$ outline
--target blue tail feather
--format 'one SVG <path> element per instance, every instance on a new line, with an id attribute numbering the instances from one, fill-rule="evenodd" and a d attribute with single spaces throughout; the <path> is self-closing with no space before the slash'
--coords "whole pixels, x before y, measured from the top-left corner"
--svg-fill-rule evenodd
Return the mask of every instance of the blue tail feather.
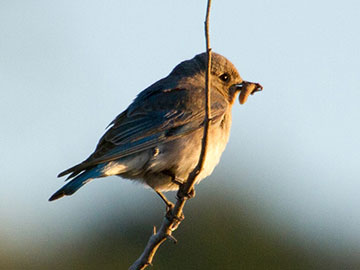
<path id="1" fill-rule="evenodd" d="M 49 199 L 49 201 L 52 201 L 60 198 L 66 195 L 71 195 L 88 182 L 95 178 L 100 178 L 103 174 L 101 169 L 105 166 L 103 165 L 99 165 L 89 170 L 87 170 L 83 172 L 79 175 L 77 176 L 64 186 L 52 195 Z"/>

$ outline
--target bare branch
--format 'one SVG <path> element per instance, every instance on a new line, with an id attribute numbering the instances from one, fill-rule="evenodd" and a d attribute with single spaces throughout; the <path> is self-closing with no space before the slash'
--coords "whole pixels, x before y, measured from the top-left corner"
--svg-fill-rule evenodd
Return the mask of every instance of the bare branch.
<path id="1" fill-rule="evenodd" d="M 205 75 L 205 107 L 204 128 L 203 133 L 202 146 L 198 164 L 190 174 L 187 180 L 184 185 L 179 191 L 183 191 L 179 193 L 189 194 L 193 188 L 197 177 L 201 171 L 204 165 L 205 158 L 207 150 L 208 138 L 208 132 L 210 123 L 211 115 L 210 89 L 211 87 L 210 82 L 211 82 L 210 78 L 211 74 L 211 52 L 209 34 L 209 18 L 210 14 L 211 0 L 208 0 L 208 2 L 205 23 L 205 34 L 207 57 L 207 71 Z M 178 196 L 180 195 L 178 192 Z"/>
<path id="2" fill-rule="evenodd" d="M 205 111 L 203 135 L 201 151 L 198 163 L 194 169 L 189 175 L 187 181 L 179 187 L 179 191 L 177 195 L 177 200 L 171 214 L 165 216 L 160 228 L 156 233 L 156 229 L 154 226 L 153 234 L 149 239 L 147 244 L 143 252 L 128 270 L 141 270 L 152 264 L 153 258 L 157 250 L 166 239 L 170 239 L 176 243 L 176 239 L 172 236 L 172 232 L 176 230 L 184 218 L 183 212 L 183 208 L 186 202 L 190 198 L 189 195 L 194 189 L 194 185 L 198 176 L 204 165 L 208 141 L 208 132 L 210 124 L 211 114 L 210 90 L 211 62 L 211 52 L 209 34 L 209 20 L 211 4 L 211 0 L 208 0 L 205 22 L 205 33 L 207 57 L 207 70 L 205 78 Z"/>

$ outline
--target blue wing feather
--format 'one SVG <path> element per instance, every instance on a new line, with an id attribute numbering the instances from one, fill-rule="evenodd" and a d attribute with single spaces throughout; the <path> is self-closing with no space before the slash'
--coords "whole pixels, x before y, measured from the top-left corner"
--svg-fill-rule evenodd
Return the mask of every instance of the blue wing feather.
<path id="1" fill-rule="evenodd" d="M 202 127 L 204 118 L 204 110 L 203 89 L 193 90 L 191 96 L 187 89 L 178 89 L 153 91 L 147 95 L 147 99 L 143 99 L 143 94 L 140 94 L 129 107 L 128 109 L 115 118 L 110 127 L 100 140 L 94 153 L 85 161 L 59 174 L 61 176 L 71 173 L 70 178 L 74 177 L 88 168 L 92 168 L 98 164 L 114 160 L 146 150 L 162 143 L 171 141 L 188 134 Z M 212 101 L 212 121 L 215 121 L 224 114 L 227 108 L 228 104 L 224 99 L 219 99 L 215 97 Z"/>

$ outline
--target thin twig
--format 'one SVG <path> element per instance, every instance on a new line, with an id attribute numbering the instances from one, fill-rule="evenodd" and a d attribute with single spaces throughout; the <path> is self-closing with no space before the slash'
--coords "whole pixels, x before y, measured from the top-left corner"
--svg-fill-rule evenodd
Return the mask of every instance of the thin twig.
<path id="1" fill-rule="evenodd" d="M 207 57 L 207 68 L 205 76 L 205 111 L 204 124 L 202 144 L 201 151 L 198 163 L 194 169 L 189 175 L 188 179 L 185 183 L 183 188 L 185 195 L 193 189 L 197 177 L 203 168 L 207 151 L 208 137 L 208 132 L 210 124 L 211 114 L 210 90 L 211 86 L 211 82 L 210 78 L 211 74 L 211 52 L 209 34 L 209 19 L 211 3 L 211 0 L 208 0 L 208 2 L 205 23 L 205 34 Z"/>
<path id="2" fill-rule="evenodd" d="M 210 124 L 211 114 L 210 90 L 211 62 L 211 52 L 209 34 L 209 20 L 211 4 L 211 0 L 208 0 L 205 22 L 205 34 L 207 58 L 207 71 L 205 77 L 205 111 L 203 135 L 201 147 L 201 151 L 198 163 L 194 169 L 189 175 L 187 180 L 184 184 L 180 186 L 177 196 L 177 200 L 172 212 L 171 216 L 166 215 L 159 229 L 156 233 L 156 228 L 154 227 L 153 233 L 149 239 L 147 244 L 143 252 L 140 256 L 128 270 L 141 270 L 152 264 L 153 258 L 157 250 L 166 239 L 170 239 L 176 242 L 176 239 L 172 236 L 172 232 L 175 231 L 183 219 L 183 208 L 186 202 L 189 198 L 188 193 L 189 195 L 194 188 L 196 180 L 204 165 L 208 141 L 208 132 Z"/>

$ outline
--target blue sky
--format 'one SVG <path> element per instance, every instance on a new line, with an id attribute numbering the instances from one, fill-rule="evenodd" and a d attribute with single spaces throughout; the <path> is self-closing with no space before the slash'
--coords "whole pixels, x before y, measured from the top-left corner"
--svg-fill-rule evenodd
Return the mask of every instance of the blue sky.
<path id="1" fill-rule="evenodd" d="M 124 215 L 140 205 L 155 201 L 155 195 L 147 190 L 116 177 L 95 181 L 82 189 L 76 195 L 51 203 L 47 202 L 48 197 L 63 184 L 62 180 L 56 178 L 57 173 L 86 158 L 93 150 L 108 123 L 129 104 L 138 92 L 169 73 L 176 64 L 205 50 L 203 27 L 206 1 L 48 1 L 0 1 L 0 88 L 1 138 L 0 142 L 2 175 L 0 194 L 1 233 L 14 247 L 59 234 L 80 230 L 83 223 L 107 210 L 110 199 L 118 198 L 119 204 L 124 204 Z M 233 109 L 233 125 L 229 145 L 213 175 L 198 187 L 198 192 L 214 191 L 226 188 L 233 190 L 234 199 L 245 197 L 250 205 L 261 210 L 270 224 L 285 228 L 296 236 L 346 248 L 360 249 L 359 175 L 360 169 L 360 105 L 359 47 L 360 4 L 356 1 L 223 1 L 213 1 L 210 25 L 211 45 L 214 51 L 224 55 L 233 62 L 245 80 L 260 82 L 264 87 L 264 92 L 251 96 L 245 106 L 235 105 Z"/>

